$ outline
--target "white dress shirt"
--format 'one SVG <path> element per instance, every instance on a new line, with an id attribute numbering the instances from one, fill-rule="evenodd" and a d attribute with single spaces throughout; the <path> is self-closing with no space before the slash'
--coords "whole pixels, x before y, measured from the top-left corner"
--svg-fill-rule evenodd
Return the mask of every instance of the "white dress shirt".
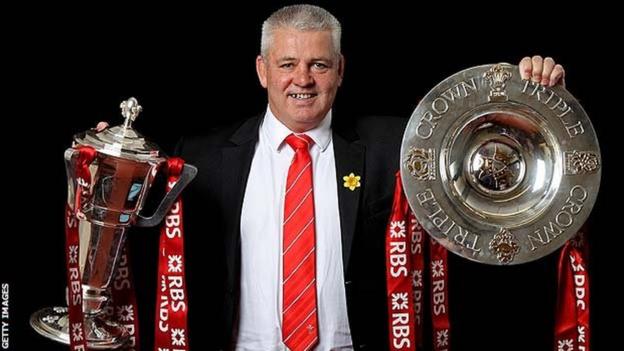
<path id="1" fill-rule="evenodd" d="M 241 219 L 241 284 L 239 322 L 235 350 L 257 351 L 288 350 L 282 341 L 281 323 L 282 315 L 282 229 L 285 185 L 288 170 L 295 151 L 283 140 L 292 132 L 274 116 L 268 107 L 259 131 L 259 136 L 251 166 L 243 203 Z M 315 350 L 352 350 L 352 343 L 347 314 L 343 267 L 340 222 L 337 189 L 338 184 L 332 140 L 331 110 L 318 127 L 305 133 L 315 142 L 309 151 L 312 159 L 316 234 L 316 271 L 319 335 L 319 342 Z"/>

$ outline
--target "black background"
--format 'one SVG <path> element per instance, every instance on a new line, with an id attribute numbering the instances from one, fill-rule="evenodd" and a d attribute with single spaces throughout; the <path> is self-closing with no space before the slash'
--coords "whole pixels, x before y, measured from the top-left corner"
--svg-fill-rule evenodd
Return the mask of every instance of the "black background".
<path id="1" fill-rule="evenodd" d="M 145 109 L 134 126 L 169 152 L 180 135 L 200 133 L 210 128 L 254 115 L 266 108 L 266 94 L 257 82 L 254 63 L 259 47 L 261 21 L 284 3 L 244 4 L 233 2 L 216 7 L 179 5 L 65 8 L 38 8 L 12 29 L 3 67 L 6 85 L 3 142 L 6 157 L 3 178 L 6 204 L 12 204 L 3 217 L 6 224 L 1 240 L 2 259 L 0 282 L 10 284 L 10 341 L 12 350 L 62 350 L 66 349 L 37 335 L 28 325 L 29 314 L 42 307 L 64 303 L 63 213 L 66 185 L 63 156 L 73 134 L 94 126 L 99 120 L 120 124 L 119 102 L 133 95 Z M 614 33 L 618 23 L 611 21 L 608 8 L 598 12 L 584 7 L 575 15 L 568 7 L 539 4 L 517 4 L 459 8 L 449 4 L 406 5 L 387 2 L 372 5 L 320 2 L 343 23 L 343 52 L 346 58 L 345 79 L 334 108 L 341 115 L 396 115 L 408 118 L 422 96 L 437 83 L 457 71 L 476 65 L 498 62 L 517 63 L 523 56 L 538 54 L 553 57 L 566 68 L 568 90 L 580 101 L 593 122 L 600 142 L 603 160 L 601 192 L 590 219 L 592 343 L 596 350 L 612 343 L 608 319 L 616 317 L 614 304 L 621 291 L 613 283 L 620 258 L 611 252 L 620 246 L 616 206 L 615 156 L 619 154 L 619 103 L 609 84 L 618 78 L 620 44 Z M 451 255 L 450 284 L 451 344 L 454 350 L 551 350 L 554 315 L 557 253 L 535 262 L 514 267 L 492 267 L 469 262 Z M 130 233 L 140 297 L 141 332 L 145 350 L 151 344 L 154 297 L 150 287 L 155 284 L 156 232 Z"/>

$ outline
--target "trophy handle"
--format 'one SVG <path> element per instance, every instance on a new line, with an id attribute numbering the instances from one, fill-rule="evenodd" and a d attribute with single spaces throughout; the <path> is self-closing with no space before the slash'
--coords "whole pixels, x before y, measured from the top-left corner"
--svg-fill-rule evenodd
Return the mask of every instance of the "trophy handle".
<path id="1" fill-rule="evenodd" d="M 185 164 L 179 179 L 173 188 L 165 196 L 152 216 L 146 217 L 140 214 L 137 215 L 135 226 L 142 227 L 152 227 L 158 225 L 163 220 L 167 213 L 182 191 L 194 178 L 198 171 L 196 167 L 188 164 Z"/>

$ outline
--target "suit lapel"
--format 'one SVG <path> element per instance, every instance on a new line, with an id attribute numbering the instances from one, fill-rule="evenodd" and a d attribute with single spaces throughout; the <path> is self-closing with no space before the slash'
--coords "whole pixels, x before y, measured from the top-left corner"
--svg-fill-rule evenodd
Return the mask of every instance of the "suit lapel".
<path id="1" fill-rule="evenodd" d="M 334 131 L 333 138 L 334 149 L 338 187 L 338 196 L 342 242 L 343 264 L 345 275 L 347 271 L 356 225 L 361 193 L 363 190 L 363 186 L 352 191 L 348 188 L 343 186 L 344 182 L 342 177 L 352 174 L 362 176 L 364 172 L 365 149 L 363 145 L 359 144 L 356 139 L 345 138 Z M 362 184 L 367 180 L 361 179 Z"/>
<path id="2" fill-rule="evenodd" d="M 225 248 L 227 264 L 227 288 L 234 290 L 238 284 L 240 257 L 240 219 L 245 191 L 250 168 L 258 138 L 258 131 L 262 116 L 246 120 L 230 139 L 231 145 L 222 149 L 222 170 L 223 174 L 222 191 L 222 202 L 224 206 L 223 210 L 225 214 Z"/>

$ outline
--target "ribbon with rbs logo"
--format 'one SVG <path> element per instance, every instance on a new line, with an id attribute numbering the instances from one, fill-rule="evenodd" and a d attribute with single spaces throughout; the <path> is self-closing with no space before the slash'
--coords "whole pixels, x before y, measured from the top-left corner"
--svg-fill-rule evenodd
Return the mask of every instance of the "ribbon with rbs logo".
<path id="1" fill-rule="evenodd" d="M 386 276 L 389 337 L 389 344 L 390 350 L 415 350 L 422 345 L 424 277 L 425 262 L 424 255 L 425 242 L 424 238 L 425 232 L 409 208 L 401 183 L 400 175 L 397 171 L 395 179 L 395 189 L 392 210 L 386 232 Z M 444 351 L 449 349 L 450 324 L 448 314 L 448 272 L 447 253 L 446 249 L 431 239 L 429 247 L 431 283 L 431 306 L 433 322 L 433 328 L 434 350 L 439 351 Z"/>
<path id="2" fill-rule="evenodd" d="M 585 225 L 575 237 L 566 243 L 560 253 L 558 269 L 558 285 L 555 327 L 555 340 L 554 351 L 590 351 L 589 300 L 589 274 L 587 270 L 588 248 L 585 237 L 587 231 Z"/>

